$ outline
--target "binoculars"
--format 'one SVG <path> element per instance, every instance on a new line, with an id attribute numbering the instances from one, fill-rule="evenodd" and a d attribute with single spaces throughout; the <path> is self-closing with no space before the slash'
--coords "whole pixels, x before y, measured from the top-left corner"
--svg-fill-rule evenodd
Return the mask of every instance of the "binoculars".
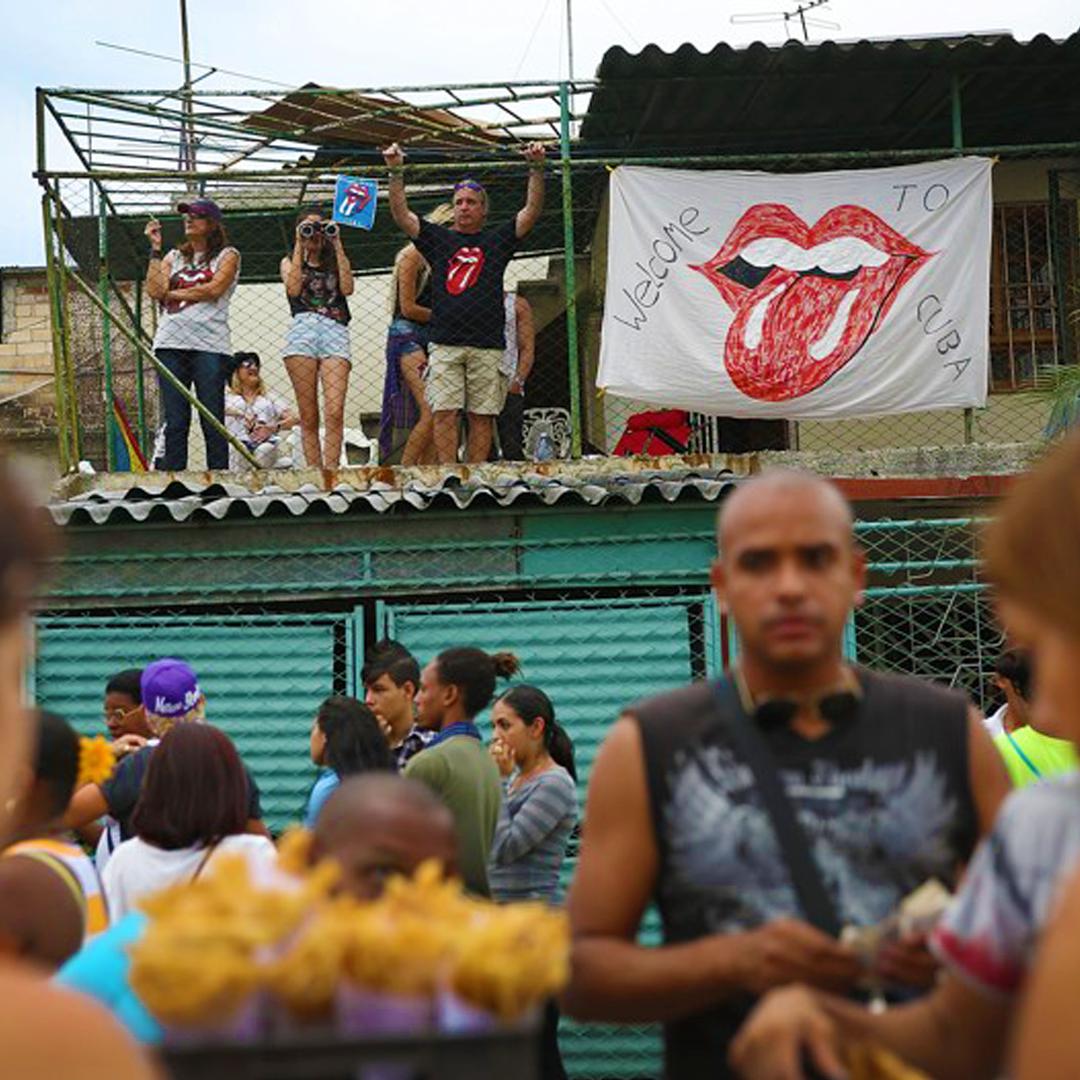
<path id="1" fill-rule="evenodd" d="M 339 231 L 338 225 L 331 221 L 329 222 L 303 222 L 299 227 L 299 233 L 302 238 L 309 239 L 321 233 L 328 239 L 332 239 L 338 235 Z"/>

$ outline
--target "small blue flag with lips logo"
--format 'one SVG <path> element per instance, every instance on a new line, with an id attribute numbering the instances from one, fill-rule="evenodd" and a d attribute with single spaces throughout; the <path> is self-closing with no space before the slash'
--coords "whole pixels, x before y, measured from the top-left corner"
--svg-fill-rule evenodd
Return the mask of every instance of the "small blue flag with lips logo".
<path id="1" fill-rule="evenodd" d="M 369 230 L 374 226 L 377 198 L 377 182 L 372 179 L 365 179 L 342 175 L 337 177 L 335 191 L 333 214 L 333 221 L 341 225 Z"/>

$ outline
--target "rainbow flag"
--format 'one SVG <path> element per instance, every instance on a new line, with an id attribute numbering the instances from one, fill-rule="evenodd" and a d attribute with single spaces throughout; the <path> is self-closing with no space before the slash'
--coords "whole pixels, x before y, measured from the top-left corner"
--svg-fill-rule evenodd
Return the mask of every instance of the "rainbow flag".
<path id="1" fill-rule="evenodd" d="M 114 422 L 113 449 L 114 471 L 148 472 L 148 466 L 120 399 L 113 394 L 113 416 Z"/>

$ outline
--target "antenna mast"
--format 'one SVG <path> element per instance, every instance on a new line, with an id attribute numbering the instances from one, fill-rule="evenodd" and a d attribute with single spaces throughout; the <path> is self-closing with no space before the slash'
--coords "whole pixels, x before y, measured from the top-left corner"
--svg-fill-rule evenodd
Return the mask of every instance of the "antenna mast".
<path id="1" fill-rule="evenodd" d="M 568 49 L 568 69 L 569 81 L 572 85 L 574 81 L 574 62 L 573 39 L 572 14 L 572 0 L 566 0 L 566 17 Z"/>
<path id="2" fill-rule="evenodd" d="M 179 0 L 183 74 L 183 112 L 184 116 L 181 155 L 181 169 L 187 171 L 196 172 L 196 155 L 194 129 L 194 111 L 193 107 L 190 50 L 186 0 Z"/>
<path id="3" fill-rule="evenodd" d="M 815 18 L 806 19 L 807 13 L 825 5 L 830 0 L 801 0 L 793 11 L 779 11 L 731 15 L 731 24 L 747 24 L 777 22 L 783 21 L 786 34 L 790 39 L 789 24 L 797 19 L 805 42 L 809 42 L 810 27 L 839 30 L 839 24 Z"/>

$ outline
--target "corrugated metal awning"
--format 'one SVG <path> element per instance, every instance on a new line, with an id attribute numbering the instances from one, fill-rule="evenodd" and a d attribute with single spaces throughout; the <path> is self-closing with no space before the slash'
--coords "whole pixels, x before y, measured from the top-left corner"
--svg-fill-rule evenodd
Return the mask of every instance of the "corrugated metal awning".
<path id="1" fill-rule="evenodd" d="M 373 468 L 342 469 L 332 489 L 310 482 L 250 485 L 226 473 L 200 482 L 199 475 L 145 474 L 136 482 L 117 485 L 118 473 L 86 491 L 62 492 L 47 507 L 57 525 L 158 521 L 180 522 L 199 517 L 219 520 L 229 517 L 300 516 L 310 513 L 386 512 L 399 509 L 511 507 L 520 504 L 552 505 L 565 501 L 597 506 L 613 500 L 635 505 L 651 494 L 669 503 L 688 495 L 715 502 L 737 479 L 731 470 L 712 466 L 690 467 L 675 458 L 669 465 L 643 466 L 617 460 L 589 466 L 530 471 L 504 470 L 492 466 L 424 477 L 420 469 L 410 478 L 396 478 L 394 470 Z"/>
<path id="2" fill-rule="evenodd" d="M 1079 32 L 1060 42 L 1041 34 L 1026 44 L 1004 35 L 805 45 L 795 41 L 776 48 L 757 43 L 739 50 L 722 43 L 705 54 L 688 44 L 671 53 L 651 44 L 635 55 L 615 46 L 605 54 L 598 71 L 598 83 L 581 129 L 582 154 L 590 156 L 628 151 L 714 153 L 723 155 L 913 149 L 952 146 L 951 92 L 954 75 L 960 88 L 964 145 L 983 146 L 1074 142 L 1080 131 L 1080 36 Z"/>
<path id="3" fill-rule="evenodd" d="M 359 147 L 379 148 L 394 142 L 429 148 L 490 149 L 516 141 L 508 133 L 478 128 L 476 124 L 447 109 L 426 107 L 406 101 L 398 96 L 375 96 L 323 88 L 314 83 L 309 83 L 277 101 L 262 112 L 249 115 L 245 126 L 273 137 L 287 137 L 290 142 L 306 142 L 318 146 L 341 145 L 354 151 Z"/>

